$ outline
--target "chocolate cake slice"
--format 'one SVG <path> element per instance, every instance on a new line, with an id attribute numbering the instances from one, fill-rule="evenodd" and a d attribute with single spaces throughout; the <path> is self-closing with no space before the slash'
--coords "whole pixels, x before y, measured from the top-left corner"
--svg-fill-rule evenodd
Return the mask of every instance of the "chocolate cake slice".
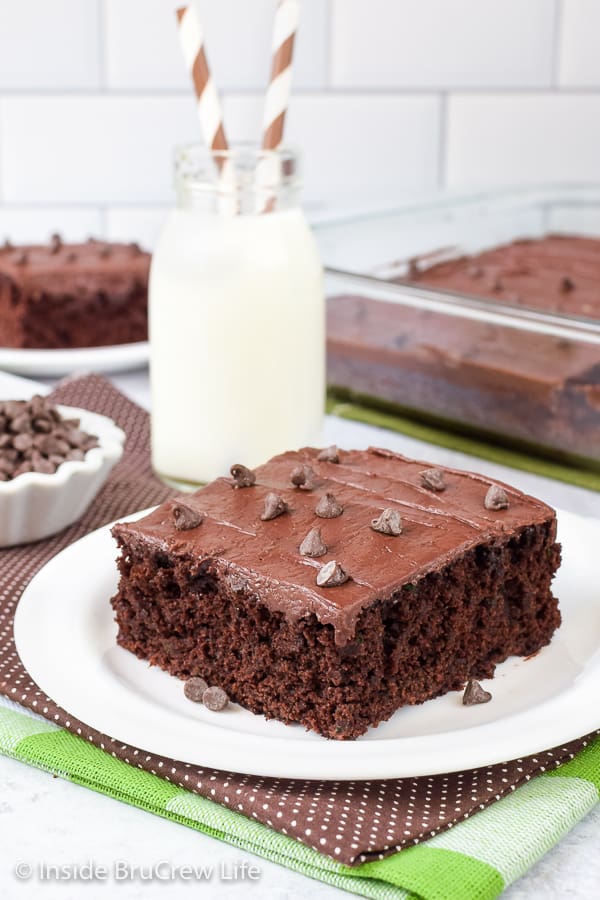
<path id="1" fill-rule="evenodd" d="M 113 345 L 147 340 L 147 296 L 150 255 L 134 244 L 109 243 L 92 239 L 83 244 L 64 244 L 58 235 L 54 235 L 49 245 L 14 246 L 8 242 L 0 249 L 0 347 L 54 349 Z"/>
<path id="2" fill-rule="evenodd" d="M 528 656 L 548 643 L 561 618 L 550 584 L 561 559 L 554 511 L 543 502 L 482 476 L 450 469 L 440 470 L 385 450 L 346 451 L 305 449 L 277 456 L 251 474 L 234 466 L 234 479 L 220 478 L 196 493 L 168 501 L 140 521 L 115 525 L 113 533 L 121 550 L 119 590 L 112 600 L 121 646 L 178 677 L 200 676 L 226 690 L 231 698 L 256 713 L 303 726 L 329 738 L 354 739 L 401 708 L 462 688 L 468 679 L 493 676 L 495 665 L 513 654 Z"/>

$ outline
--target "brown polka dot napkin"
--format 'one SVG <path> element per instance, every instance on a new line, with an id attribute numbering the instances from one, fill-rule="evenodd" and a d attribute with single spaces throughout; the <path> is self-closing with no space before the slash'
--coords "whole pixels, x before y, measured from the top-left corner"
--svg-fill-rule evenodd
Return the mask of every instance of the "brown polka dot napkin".
<path id="1" fill-rule="evenodd" d="M 149 460 L 149 416 L 98 375 L 64 381 L 51 395 L 54 401 L 82 407 L 111 416 L 128 435 L 124 456 L 85 516 L 69 529 L 45 541 L 18 548 L 0 550 L 0 693 L 87 739 L 114 756 L 251 817 L 346 864 L 351 865 L 387 855 L 407 845 L 423 841 L 494 802 L 534 776 L 560 764 L 585 745 L 584 739 L 528 758 L 465 772 L 438 776 L 382 781 L 346 782 L 304 781 L 265 778 L 201 768 L 148 754 L 141 749 L 130 747 L 73 719 L 33 684 L 16 653 L 12 635 L 13 612 L 28 581 L 56 553 L 88 532 L 119 517 L 164 500 L 172 492 L 154 477 Z"/>

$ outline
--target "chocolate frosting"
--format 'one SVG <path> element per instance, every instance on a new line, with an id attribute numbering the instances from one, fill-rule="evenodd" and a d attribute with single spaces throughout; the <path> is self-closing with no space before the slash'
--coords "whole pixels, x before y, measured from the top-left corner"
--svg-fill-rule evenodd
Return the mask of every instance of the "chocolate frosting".
<path id="1" fill-rule="evenodd" d="M 320 623 L 333 625 L 338 646 L 352 639 L 360 611 L 378 600 L 388 599 L 404 585 L 441 568 L 472 547 L 520 530 L 528 525 L 552 521 L 555 513 L 548 505 L 504 484 L 509 503 L 507 510 L 487 511 L 483 502 L 491 484 L 502 484 L 478 475 L 445 468 L 446 489 L 440 494 L 423 488 L 419 475 L 428 465 L 386 450 L 340 451 L 340 464 L 319 461 L 317 449 L 306 448 L 281 454 L 256 470 L 256 485 L 244 490 L 234 490 L 230 479 L 220 478 L 185 499 L 186 504 L 204 515 L 200 527 L 183 533 L 174 528 L 172 510 L 177 501 L 170 500 L 140 521 L 115 526 L 115 536 L 123 535 L 147 551 L 190 557 L 195 563 L 210 559 L 216 573 L 235 590 L 241 587 L 256 594 L 257 600 L 295 620 L 314 612 Z M 386 508 L 397 509 L 402 518 L 402 535 L 390 536 L 373 531 L 370 522 Z M 321 588 L 315 582 L 321 566 L 334 558 L 351 578 L 340 586 Z M 318 525 L 329 551 L 318 560 L 299 554 L 299 546 L 309 530 Z M 314 507 L 325 492 L 333 492 L 345 509 L 336 519 L 318 519 Z M 290 483 L 290 471 L 300 464 L 309 464 L 316 473 L 315 489 L 301 492 Z M 261 520 L 266 495 L 274 491 L 289 505 L 289 513 L 268 521 Z"/>
<path id="2" fill-rule="evenodd" d="M 547 311 L 596 319 L 600 318 L 600 238 L 550 234 L 540 239 L 523 239 L 469 256 L 463 256 L 431 265 L 427 256 L 413 261 L 407 278 L 411 282 L 493 300 L 504 304 L 524 306 Z"/>
<path id="3" fill-rule="evenodd" d="M 147 283 L 150 260 L 150 255 L 135 244 L 114 243 L 91 239 L 84 243 L 71 244 L 63 243 L 56 234 L 48 245 L 14 246 L 10 244 L 0 247 L 0 275 L 17 283 L 24 293 L 46 295 L 71 293 L 75 290 L 79 296 L 93 295 L 100 290 L 116 295 L 129 293 L 136 282 L 142 285 Z"/>

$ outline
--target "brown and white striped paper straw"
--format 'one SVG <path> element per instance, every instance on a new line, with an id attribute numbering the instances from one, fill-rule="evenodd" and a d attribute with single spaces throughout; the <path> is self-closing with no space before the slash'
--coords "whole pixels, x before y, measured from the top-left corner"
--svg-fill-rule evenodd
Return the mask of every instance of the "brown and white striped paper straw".
<path id="1" fill-rule="evenodd" d="M 200 19 L 194 6 L 191 2 L 187 7 L 178 8 L 176 12 L 179 28 L 179 38 L 186 66 L 191 75 L 197 100 L 197 105 L 202 131 L 207 145 L 211 151 L 227 151 L 229 146 L 225 135 L 221 105 L 215 85 L 210 73 L 204 43 L 204 37 Z"/>
<path id="2" fill-rule="evenodd" d="M 266 95 L 263 123 L 263 138 L 262 145 L 264 150 L 276 150 L 282 143 L 285 118 L 291 92 L 292 62 L 295 38 L 299 17 L 299 0 L 279 0 L 275 16 L 272 48 L 273 52 L 271 75 Z"/>
<path id="3" fill-rule="evenodd" d="M 295 37 L 299 18 L 299 0 L 279 0 L 275 16 L 272 46 L 272 65 L 270 79 L 266 94 L 263 121 L 263 134 L 262 145 L 263 151 L 275 151 L 281 146 L 287 109 L 291 92 L 292 63 Z M 261 213 L 272 212 L 275 207 L 275 188 L 281 176 L 279 161 L 272 156 L 266 155 L 258 163 L 256 175 L 257 199 L 257 211 Z"/>
<path id="4" fill-rule="evenodd" d="M 221 197 L 220 207 L 221 211 L 233 212 L 237 211 L 237 201 L 234 195 L 236 182 L 233 162 L 218 153 L 230 150 L 225 131 L 221 103 L 208 64 L 202 25 L 194 4 L 190 5 L 176 9 L 180 42 L 186 66 L 191 75 L 197 102 L 197 109 L 205 142 L 209 150 L 213 152 L 220 174 L 220 185 L 229 196 L 226 201 Z"/>

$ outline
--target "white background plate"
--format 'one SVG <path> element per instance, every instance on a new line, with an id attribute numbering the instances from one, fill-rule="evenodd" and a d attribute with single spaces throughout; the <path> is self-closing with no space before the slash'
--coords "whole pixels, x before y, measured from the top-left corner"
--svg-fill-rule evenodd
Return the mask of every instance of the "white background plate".
<path id="1" fill-rule="evenodd" d="M 329 741 L 304 729 L 265 719 L 234 705 L 222 713 L 213 713 L 184 699 L 181 682 L 115 645 L 116 629 L 109 601 L 117 586 L 116 551 L 108 526 L 90 534 L 58 554 L 34 577 L 19 603 L 15 620 L 15 640 L 23 663 L 39 686 L 69 713 L 102 732 L 134 747 L 189 763 L 264 776 L 323 779 L 369 779 L 428 775 L 483 766 L 535 753 L 583 735 L 600 726 L 600 597 L 597 555 L 600 544 L 600 522 L 563 512 L 559 513 L 559 537 L 564 547 L 564 562 L 555 583 L 564 621 L 551 644 L 530 660 L 511 658 L 497 668 L 495 678 L 483 684 L 493 692 L 493 701 L 483 706 L 463 707 L 457 691 L 417 707 L 401 709 L 392 718 L 354 742 Z"/>
<path id="2" fill-rule="evenodd" d="M 39 349 L 17 349 L 0 347 L 0 369 L 23 375 L 57 377 L 80 372 L 110 373 L 133 370 L 147 365 L 149 353 L 149 345 L 146 341 L 128 344 L 102 347 L 45 350 Z"/>

